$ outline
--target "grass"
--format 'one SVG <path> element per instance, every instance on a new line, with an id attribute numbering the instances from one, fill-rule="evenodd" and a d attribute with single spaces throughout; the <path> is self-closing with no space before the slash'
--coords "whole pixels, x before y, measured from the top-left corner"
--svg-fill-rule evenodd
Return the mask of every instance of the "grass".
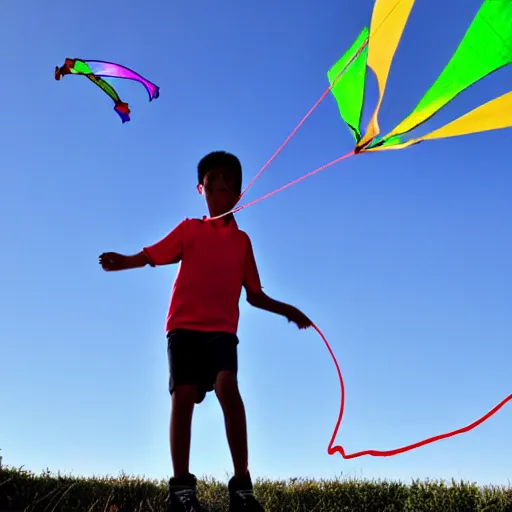
<path id="1" fill-rule="evenodd" d="M 322 481 L 293 479 L 288 481 L 271 481 L 259 480 L 255 482 L 255 491 L 268 512 L 443 512 L 512 512 L 512 487 L 479 487 L 475 484 L 453 481 L 449 484 L 441 481 L 414 481 L 410 484 L 387 481 L 372 481 L 342 480 Z M 128 476 L 83 478 L 51 474 L 47 471 L 37 475 L 22 468 L 2 467 L 0 457 L 0 511 L 47 512 L 163 512 L 163 503 L 166 491 L 166 481 L 153 481 Z M 210 479 L 199 481 L 198 490 L 201 499 L 211 512 L 227 511 L 227 489 L 225 484 Z"/>

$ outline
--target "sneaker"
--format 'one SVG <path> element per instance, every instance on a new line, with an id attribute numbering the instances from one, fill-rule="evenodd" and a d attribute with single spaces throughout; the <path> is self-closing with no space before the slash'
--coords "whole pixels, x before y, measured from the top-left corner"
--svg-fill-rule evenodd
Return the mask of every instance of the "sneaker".
<path id="1" fill-rule="evenodd" d="M 236 480 L 234 476 L 229 482 L 228 486 L 230 501 L 229 508 L 229 512 L 265 512 L 263 507 L 254 495 L 253 486 L 250 475 L 249 473 L 247 476 L 242 479 Z"/>
<path id="2" fill-rule="evenodd" d="M 166 507 L 164 512 L 208 512 L 204 507 L 202 507 L 197 497 L 197 481 L 195 476 L 191 474 L 187 476 L 178 478 L 171 478 L 169 482 L 169 491 L 165 501 Z"/>

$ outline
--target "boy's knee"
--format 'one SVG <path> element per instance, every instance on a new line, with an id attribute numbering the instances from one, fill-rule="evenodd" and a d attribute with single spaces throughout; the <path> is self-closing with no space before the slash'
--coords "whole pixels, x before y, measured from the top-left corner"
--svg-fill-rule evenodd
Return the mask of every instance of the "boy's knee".
<path id="1" fill-rule="evenodd" d="M 180 385 L 175 388 L 172 397 L 172 402 L 173 406 L 182 407 L 193 407 L 195 402 L 197 401 L 198 393 L 196 385 Z"/>
<path id="2" fill-rule="evenodd" d="M 217 375 L 215 387 L 215 391 L 222 407 L 237 405 L 241 400 L 238 385 L 237 377 L 232 371 L 222 371 Z"/>

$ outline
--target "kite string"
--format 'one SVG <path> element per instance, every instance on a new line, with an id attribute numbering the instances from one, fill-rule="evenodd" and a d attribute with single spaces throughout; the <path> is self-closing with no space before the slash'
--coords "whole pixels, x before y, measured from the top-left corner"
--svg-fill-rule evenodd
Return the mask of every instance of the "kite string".
<path id="1" fill-rule="evenodd" d="M 316 102 L 300 121 L 281 145 L 253 178 L 240 195 L 237 202 L 238 203 L 255 182 L 270 165 L 295 135 L 305 122 L 322 102 L 350 67 L 355 61 L 369 45 L 371 36 L 376 34 L 382 27 L 388 18 L 402 0 L 397 0 L 394 6 L 388 14 L 383 20 L 368 36 L 362 43 L 358 50 L 355 53 L 349 60 L 333 81 Z M 233 210 L 221 216 L 215 217 L 218 218 L 233 213 L 240 210 Z M 297 180 L 295 183 L 301 180 Z"/>
<path id="2" fill-rule="evenodd" d="M 370 449 L 357 452 L 348 455 L 342 445 L 334 445 L 344 415 L 345 399 L 345 389 L 343 377 L 338 362 L 332 349 L 327 339 L 320 329 L 313 322 L 312 326 L 320 336 L 324 343 L 335 365 L 340 385 L 341 399 L 339 413 L 327 451 L 329 455 L 333 455 L 338 452 L 345 460 L 361 457 L 365 455 L 369 455 L 375 457 L 389 457 L 404 453 L 441 440 L 468 432 L 472 430 L 484 422 L 495 414 L 509 402 L 512 401 L 512 394 L 509 395 L 486 414 L 471 424 L 456 430 L 446 433 L 437 435 L 406 446 L 390 450 L 374 450 Z M 232 212 L 234 213 L 264 200 L 298 183 L 303 180 L 316 174 L 356 154 L 354 149 L 348 153 L 338 158 L 267 194 L 245 204 L 235 208 Z"/>
<path id="3" fill-rule="evenodd" d="M 474 429 L 495 414 L 510 401 L 512 401 L 512 394 L 509 395 L 483 416 L 474 422 L 462 428 L 453 431 L 428 438 L 418 442 L 395 449 L 382 451 L 376 450 L 364 450 L 351 454 L 347 454 L 341 445 L 334 445 L 337 434 L 343 418 L 345 402 L 345 389 L 343 377 L 336 357 L 325 336 L 319 328 L 313 322 L 312 326 L 320 336 L 329 352 L 337 370 L 341 393 L 341 398 L 339 414 L 332 436 L 327 449 L 328 454 L 331 455 L 338 453 L 346 460 L 360 457 L 366 455 L 377 457 L 389 457 L 404 453 L 435 442 L 467 432 Z"/>
<path id="4" fill-rule="evenodd" d="M 207 218 L 208 221 L 213 221 L 238 212 L 248 207 L 258 203 L 278 193 L 283 191 L 300 182 L 344 160 L 352 156 L 356 155 L 355 149 L 343 155 L 300 177 L 260 197 L 242 205 L 236 206 L 232 209 L 220 215 Z"/>
<path id="5" fill-rule="evenodd" d="M 312 325 L 323 341 L 335 365 L 339 381 L 341 396 L 339 413 L 327 451 L 329 455 L 333 455 L 338 452 L 343 458 L 347 460 L 369 455 L 375 457 L 389 457 L 404 453 L 441 440 L 468 432 L 472 430 L 484 422 L 495 414 L 509 402 L 512 401 L 512 393 L 505 398 L 498 404 L 483 416 L 469 425 L 450 432 L 430 437 L 415 443 L 391 450 L 376 450 L 370 449 L 357 452 L 348 455 L 342 445 L 334 445 L 344 415 L 345 401 L 345 389 L 344 380 L 336 357 L 327 339 L 320 329 L 313 323 Z M 233 212 L 237 212 L 252 205 L 264 200 L 273 195 L 294 185 L 299 182 L 340 162 L 356 154 L 354 149 L 352 151 L 310 172 L 278 189 L 250 202 L 236 208 Z"/>
<path id="6" fill-rule="evenodd" d="M 312 325 L 323 341 L 334 363 L 337 372 L 340 388 L 341 396 L 339 414 L 329 443 L 327 449 L 328 454 L 331 455 L 338 453 L 346 460 L 352 459 L 368 455 L 375 457 L 389 457 L 404 453 L 441 440 L 468 432 L 472 430 L 494 415 L 509 402 L 512 401 L 512 393 L 510 394 L 483 416 L 469 425 L 450 432 L 430 437 L 415 443 L 391 450 L 376 450 L 370 449 L 357 452 L 348 455 L 342 445 L 334 445 L 343 418 L 345 405 L 345 388 L 343 376 L 337 359 L 327 339 L 321 330 L 313 322 Z M 292 186 L 297 183 L 350 157 L 356 155 L 355 150 L 352 151 L 322 166 L 276 190 L 265 195 L 259 198 L 236 208 L 233 212 L 237 212 L 252 205 L 264 200 L 273 195 Z"/>
<path id="7" fill-rule="evenodd" d="M 358 50 L 351 58 L 329 86 L 322 94 L 311 108 L 303 117 L 281 145 L 268 160 L 260 170 L 253 178 L 240 195 L 238 202 L 239 202 L 245 194 L 262 174 L 270 165 L 280 153 L 296 134 L 305 122 L 313 113 L 334 87 L 352 64 L 360 55 L 369 43 L 369 37 L 363 42 Z"/>
<path id="8" fill-rule="evenodd" d="M 334 428 L 332 436 L 327 448 L 328 455 L 333 455 L 338 452 L 345 460 L 361 457 L 367 455 L 378 457 L 389 457 L 404 453 L 438 441 L 464 433 L 474 429 L 495 414 L 510 401 L 512 401 L 512 394 L 509 395 L 486 414 L 471 424 L 459 429 L 453 431 L 428 438 L 415 443 L 391 450 L 375 450 L 369 449 L 350 454 L 346 453 L 342 445 L 334 445 L 344 414 L 345 400 L 345 389 L 343 377 L 336 357 L 327 339 L 320 329 L 312 322 L 312 326 L 317 332 L 323 341 L 335 365 L 339 381 L 341 395 L 340 408 L 336 424 Z M 324 170 L 341 161 L 355 155 L 355 150 L 352 151 L 318 168 L 278 189 L 250 202 L 233 209 L 234 213 L 266 199 L 271 196 L 276 194 L 313 175 Z M 218 217 L 213 217 L 208 220 L 213 220 Z"/>
<path id="9" fill-rule="evenodd" d="M 296 179 L 281 187 L 258 198 L 249 202 L 234 208 L 233 213 L 236 213 L 246 208 L 262 201 L 308 178 L 350 157 L 355 155 L 355 151 L 353 150 L 348 153 L 339 157 Z"/>
<path id="10" fill-rule="evenodd" d="M 323 341 L 335 365 L 339 380 L 341 395 L 339 414 L 327 451 L 330 456 L 338 453 L 345 459 L 352 459 L 367 455 L 378 457 L 386 457 L 398 455 L 444 439 L 465 433 L 477 427 L 495 414 L 512 400 L 512 394 L 509 395 L 483 416 L 474 422 L 457 430 L 431 437 L 415 443 L 391 450 L 364 450 L 351 454 L 347 454 L 341 445 L 334 445 L 344 415 L 345 399 L 345 389 L 343 377 L 336 357 L 327 339 L 320 329 L 313 322 L 312 326 L 317 332 Z M 251 181 L 241 194 L 237 202 L 239 202 L 243 196 L 280 153 L 325 98 L 348 68 L 369 43 L 369 38 L 364 41 L 362 45 L 345 67 L 298 124 L 286 139 Z M 264 200 L 288 188 L 313 175 L 318 173 L 347 158 L 356 154 L 355 150 L 342 156 L 263 196 L 244 205 L 236 207 L 222 215 L 208 219 L 213 220 L 239 211 Z"/>
<path id="11" fill-rule="evenodd" d="M 261 175 L 270 165 L 295 135 L 305 122 L 322 102 L 331 90 L 331 86 L 326 89 L 322 95 L 300 121 L 284 141 L 269 159 L 246 187 L 241 194 L 238 201 L 240 201 L 245 194 L 252 186 Z"/>
<path id="12" fill-rule="evenodd" d="M 303 117 L 284 141 L 245 188 L 240 195 L 233 209 L 220 215 L 214 217 L 210 217 L 209 220 L 216 220 L 234 213 L 238 212 L 247 207 L 255 204 L 268 198 L 331 166 L 349 157 L 354 155 L 355 151 L 352 151 L 345 155 L 336 159 L 313 171 L 257 199 L 238 207 L 236 206 L 241 200 L 246 193 L 254 184 L 296 134 L 305 122 L 312 114 L 322 102 L 352 64 L 362 53 L 369 43 L 369 36 L 363 42 L 359 48 L 332 82 L 322 94 L 310 109 Z"/>

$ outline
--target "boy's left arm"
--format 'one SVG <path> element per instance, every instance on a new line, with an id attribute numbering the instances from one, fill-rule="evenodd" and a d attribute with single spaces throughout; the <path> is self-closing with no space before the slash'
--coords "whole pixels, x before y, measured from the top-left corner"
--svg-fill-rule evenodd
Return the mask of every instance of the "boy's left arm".
<path id="1" fill-rule="evenodd" d="M 276 300 L 270 297 L 264 292 L 262 288 L 251 242 L 249 240 L 245 267 L 244 286 L 246 289 L 248 303 L 254 307 L 277 314 L 286 318 L 291 322 L 295 323 L 301 330 L 309 327 L 313 324 L 307 316 L 294 306 Z"/>
<path id="2" fill-rule="evenodd" d="M 289 322 L 293 322 L 301 329 L 305 329 L 312 326 L 312 322 L 308 317 L 298 309 L 292 305 L 277 301 L 264 293 L 263 290 L 255 293 L 247 290 L 247 299 L 250 304 L 255 307 L 264 310 L 280 315 L 288 319 Z"/>

